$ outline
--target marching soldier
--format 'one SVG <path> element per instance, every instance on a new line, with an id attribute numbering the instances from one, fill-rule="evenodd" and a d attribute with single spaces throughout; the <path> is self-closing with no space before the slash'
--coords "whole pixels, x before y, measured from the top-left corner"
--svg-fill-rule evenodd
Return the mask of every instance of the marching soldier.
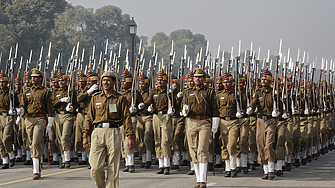
<path id="1" fill-rule="evenodd" d="M 159 162 L 159 168 L 156 174 L 162 174 L 166 175 L 170 174 L 170 161 L 171 151 L 170 146 L 172 142 L 173 135 L 172 124 L 172 120 L 171 116 L 174 115 L 174 109 L 169 106 L 169 100 L 175 100 L 173 96 L 168 98 L 167 93 L 168 90 L 167 85 L 168 76 L 165 74 L 162 68 L 157 75 L 157 89 L 151 91 L 149 96 L 145 102 L 145 107 L 148 107 L 148 111 L 153 113 L 153 125 L 155 145 L 156 157 Z M 171 103 L 175 103 L 175 101 Z"/>
<path id="2" fill-rule="evenodd" d="M 74 109 L 73 105 L 76 105 L 76 93 L 74 93 L 74 96 L 71 100 L 71 96 L 68 96 L 68 86 L 67 75 L 63 73 L 58 73 L 58 80 L 60 88 L 55 89 L 52 94 L 52 101 L 56 114 L 55 118 L 56 124 L 56 134 L 58 142 L 61 146 L 60 150 L 62 155 L 62 163 L 59 168 L 70 168 L 70 163 L 71 135 L 74 123 L 74 116 L 73 109 Z"/>
<path id="3" fill-rule="evenodd" d="M 13 92 L 15 96 L 12 96 L 12 100 L 10 100 L 10 94 L 11 96 L 8 86 L 9 79 L 7 75 L 2 71 L 0 74 L 0 108 L 0 142 L 0 152 L 3 162 L 3 166 L 0 168 L 4 169 L 8 169 L 9 167 L 13 167 L 15 164 L 15 156 L 13 152 L 12 141 L 13 128 L 15 121 L 13 114 L 13 109 L 10 109 L 10 101 L 15 100 L 14 104 L 17 105 L 18 99 L 16 93 Z"/>
<path id="4" fill-rule="evenodd" d="M 127 146 L 128 145 L 130 151 L 134 148 L 134 132 L 131 121 L 131 117 L 127 103 L 126 98 L 114 90 L 116 79 L 114 72 L 108 71 L 102 74 L 101 79 L 103 90 L 102 92 L 95 93 L 91 100 L 85 120 L 85 124 L 83 136 L 83 145 L 86 150 L 88 150 L 88 137 L 91 137 L 91 145 L 89 162 L 91 166 L 91 176 L 98 188 L 118 188 L 119 184 L 119 168 L 121 152 L 121 142 L 122 138 L 119 127 L 123 124 L 125 133 L 128 138 Z M 104 169 L 106 156 L 108 157 L 107 178 L 105 182 L 105 174 Z"/>
<path id="5" fill-rule="evenodd" d="M 14 129 L 13 136 L 14 140 L 13 143 L 15 148 L 17 152 L 17 155 L 16 162 L 21 162 L 23 161 L 22 157 L 23 149 L 20 149 L 23 147 L 22 134 L 22 122 L 20 117 L 20 121 L 15 123 L 14 125 Z M 19 74 L 18 74 L 14 81 L 15 87 L 15 92 L 17 95 L 19 100 L 21 99 L 22 94 L 22 90 L 23 82 Z M 19 105 L 19 101 L 18 102 Z"/>
<path id="6" fill-rule="evenodd" d="M 31 156 L 33 159 L 33 179 L 35 180 L 41 178 L 41 158 L 43 154 L 43 136 L 45 132 L 47 123 L 47 127 L 51 128 L 53 120 L 53 112 L 54 114 L 51 98 L 51 92 L 46 88 L 41 85 L 43 77 L 43 73 L 37 69 L 33 69 L 31 74 L 32 78 L 32 86 L 23 92 L 21 101 L 20 105 L 21 109 L 17 113 L 22 115 L 25 111 L 27 113 L 27 117 L 25 120 L 26 129 L 30 142 Z"/>
<path id="7" fill-rule="evenodd" d="M 136 106 L 138 105 L 139 106 L 139 110 L 143 109 L 143 100 L 141 94 L 137 91 L 138 94 L 133 97 L 137 99 L 132 99 L 132 84 L 133 78 L 131 74 L 129 73 L 128 69 L 124 69 L 126 70 L 122 73 L 121 80 L 121 85 L 123 89 L 121 90 L 122 94 L 126 96 L 127 103 L 129 108 L 133 129 L 136 130 L 137 118 L 136 119 L 137 110 Z M 127 147 L 128 139 L 123 125 L 122 127 L 121 125 L 120 130 L 122 138 L 122 155 L 124 159 L 125 157 L 126 164 L 123 170 L 123 172 L 127 172 L 132 173 L 135 171 L 135 159 L 134 150 L 129 150 L 129 147 Z M 136 104 L 133 104 L 133 100 L 136 100 Z"/>
<path id="8" fill-rule="evenodd" d="M 147 111 L 147 109 L 143 109 L 138 115 L 137 119 L 138 121 L 136 127 L 136 143 L 137 143 L 140 155 L 142 155 L 142 163 L 140 167 L 143 168 L 150 168 L 152 163 L 151 159 L 152 155 L 152 151 L 154 147 L 153 132 L 152 118 L 152 114 Z M 149 90 L 148 92 L 149 81 L 148 77 L 142 72 L 140 77 L 139 78 L 139 87 L 141 96 L 144 101 L 149 97 Z"/>
<path id="9" fill-rule="evenodd" d="M 236 177 L 237 175 L 236 165 L 237 151 L 237 147 L 240 128 L 239 120 L 236 116 L 237 110 L 237 106 L 235 97 L 233 89 L 233 85 L 234 81 L 232 75 L 229 73 L 224 73 L 222 76 L 224 90 L 217 95 L 217 105 L 219 109 L 220 115 L 220 121 L 219 125 L 220 133 L 222 140 L 222 158 L 225 159 L 226 168 L 225 177 Z"/>
<path id="10" fill-rule="evenodd" d="M 30 142 L 26 129 L 26 116 L 25 114 L 22 118 L 22 132 L 23 150 L 26 151 L 22 153 L 24 154 L 25 153 L 26 155 L 26 159 L 24 163 L 22 164 L 27 165 L 31 165 L 32 163 L 30 146 Z M 31 77 L 29 72 L 28 70 L 25 76 L 25 80 L 24 87 L 25 89 L 29 89 L 30 88 L 32 84 L 31 83 Z M 20 100 L 22 100 L 21 98 Z M 21 104 L 21 101 L 20 102 Z"/>
<path id="11" fill-rule="evenodd" d="M 261 82 L 262 88 L 257 90 L 253 97 L 252 101 L 249 106 L 247 110 L 247 114 L 251 114 L 257 107 L 258 120 L 257 118 L 256 138 L 258 153 L 258 163 L 263 164 L 264 175 L 261 179 L 267 179 L 272 180 L 275 176 L 274 172 L 275 166 L 274 161 L 275 163 L 275 152 L 272 146 L 275 141 L 275 137 L 277 121 L 276 118 L 272 117 L 273 104 L 272 97 L 272 91 L 270 86 L 272 79 L 272 73 L 265 69 L 261 74 Z"/>
<path id="12" fill-rule="evenodd" d="M 215 95 L 213 90 L 203 86 L 203 84 L 205 81 L 205 73 L 201 68 L 196 68 L 194 75 L 194 81 L 195 85 L 193 88 L 189 88 L 184 94 L 181 106 L 182 106 L 182 114 L 186 117 L 187 115 L 186 122 L 187 130 L 186 132 L 190 154 L 195 168 L 195 172 L 197 180 L 195 186 L 205 188 L 206 186 L 207 164 L 209 160 L 209 155 L 208 150 L 210 133 L 212 128 L 213 135 L 217 132 L 219 121 L 219 115 Z M 213 117 L 213 126 L 211 127 L 210 117 Z"/>
<path id="13" fill-rule="evenodd" d="M 98 88 L 97 82 L 99 78 L 98 77 L 98 76 L 91 71 L 89 71 L 87 75 L 80 73 L 78 75 L 79 90 L 77 92 L 77 101 L 79 106 L 77 111 L 78 111 L 77 117 L 76 118 L 75 151 L 80 152 L 81 152 L 82 156 L 82 160 L 77 164 L 81 165 L 85 165 L 88 164 L 88 159 L 87 161 L 88 155 L 90 153 L 86 153 L 85 149 L 82 144 L 83 140 L 84 125 L 88 110 L 89 105 L 93 94 L 99 91 Z M 89 144 L 91 139 L 89 136 L 88 138 Z"/>

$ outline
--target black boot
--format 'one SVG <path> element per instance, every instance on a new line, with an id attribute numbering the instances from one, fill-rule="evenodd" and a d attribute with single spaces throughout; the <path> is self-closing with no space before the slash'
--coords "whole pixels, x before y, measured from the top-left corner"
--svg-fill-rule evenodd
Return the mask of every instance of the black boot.
<path id="1" fill-rule="evenodd" d="M 194 170 L 190 170 L 187 174 L 188 175 L 194 175 L 195 173 L 195 171 Z"/>
<path id="2" fill-rule="evenodd" d="M 269 180 L 273 180 L 275 177 L 275 173 L 273 172 L 269 172 L 268 180 L 269 178 Z"/>
<path id="3" fill-rule="evenodd" d="M 22 164 L 25 165 L 31 165 L 32 163 L 32 161 L 31 160 L 27 160 Z"/>
<path id="4" fill-rule="evenodd" d="M 189 162 L 187 160 L 183 160 L 181 164 L 179 165 L 182 166 L 189 166 Z"/>
<path id="5" fill-rule="evenodd" d="M 9 167 L 13 167 L 15 164 L 15 157 L 14 159 L 10 159 L 9 166 Z"/>
<path id="6" fill-rule="evenodd" d="M 159 168 L 156 172 L 156 174 L 163 174 L 164 172 L 164 168 Z"/>
<path id="7" fill-rule="evenodd" d="M 231 177 L 231 171 L 226 171 L 224 175 L 224 177 Z"/>
<path id="8" fill-rule="evenodd" d="M 237 175 L 237 170 L 235 169 L 236 170 L 231 170 L 231 177 L 236 177 Z"/>
<path id="9" fill-rule="evenodd" d="M 171 169 L 179 169 L 179 165 L 173 165 L 172 164 Z"/>
<path id="10" fill-rule="evenodd" d="M 159 163 L 158 159 L 156 159 L 153 163 L 153 165 L 158 165 Z"/>
<path id="11" fill-rule="evenodd" d="M 208 171 L 213 171 L 213 163 L 208 163 Z"/>
<path id="12" fill-rule="evenodd" d="M 147 161 L 145 167 L 143 168 L 148 169 L 151 167 L 151 161 Z"/>
<path id="13" fill-rule="evenodd" d="M 281 170 L 277 170 L 276 175 L 278 176 L 282 176 L 283 175 L 283 171 Z"/>
<path id="14" fill-rule="evenodd" d="M 129 166 L 125 166 L 123 170 L 121 171 L 125 172 L 129 172 Z"/>
<path id="15" fill-rule="evenodd" d="M 236 170 L 237 173 L 240 173 L 241 171 L 241 167 L 237 167 Z"/>
<path id="16" fill-rule="evenodd" d="M 58 167 L 61 169 L 64 169 L 65 167 L 65 162 L 61 163 L 62 164 Z"/>
<path id="17" fill-rule="evenodd" d="M 164 170 L 164 175 L 169 175 L 170 173 L 170 167 L 165 167 Z"/>
<path id="18" fill-rule="evenodd" d="M 286 171 L 291 171 L 292 168 L 291 163 L 287 163 L 286 166 Z"/>
<path id="19" fill-rule="evenodd" d="M 308 155 L 307 157 L 307 161 L 310 162 L 312 162 L 313 159 L 312 156 Z"/>
<path id="20" fill-rule="evenodd" d="M 78 165 L 87 165 L 87 161 L 83 161 L 83 160 L 79 162 Z"/>
<path id="21" fill-rule="evenodd" d="M 300 162 L 299 159 L 295 159 L 295 164 L 294 164 L 296 168 L 300 166 Z"/>
<path id="22" fill-rule="evenodd" d="M 4 165 L 0 168 L 3 169 L 9 169 L 9 164 L 2 164 Z"/>
<path id="23" fill-rule="evenodd" d="M 141 163 L 140 166 L 140 168 L 144 168 L 146 164 L 147 163 Z"/>
<path id="24" fill-rule="evenodd" d="M 263 174 L 262 179 L 264 180 L 268 180 L 269 175 L 267 174 Z"/>
<path id="25" fill-rule="evenodd" d="M 302 165 L 306 165 L 307 163 L 307 158 L 302 158 L 301 161 Z"/>
<path id="26" fill-rule="evenodd" d="M 57 161 L 52 161 L 51 160 L 50 165 L 59 165 L 59 162 Z"/>
<path id="27" fill-rule="evenodd" d="M 129 173 L 134 173 L 135 172 L 135 168 L 134 165 L 130 165 L 129 168 Z"/>
<path id="28" fill-rule="evenodd" d="M 242 167 L 242 172 L 246 174 L 247 173 L 249 172 L 248 167 Z"/>

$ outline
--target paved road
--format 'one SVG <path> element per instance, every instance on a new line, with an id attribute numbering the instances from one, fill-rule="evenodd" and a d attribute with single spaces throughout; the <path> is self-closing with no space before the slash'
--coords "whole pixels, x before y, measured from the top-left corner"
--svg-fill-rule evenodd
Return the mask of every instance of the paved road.
<path id="1" fill-rule="evenodd" d="M 298 168 L 293 167 L 292 172 L 284 172 L 284 176 L 280 177 L 276 177 L 274 181 L 261 180 L 262 172 L 261 167 L 247 174 L 239 173 L 237 178 L 227 178 L 223 177 L 223 168 L 217 169 L 215 177 L 210 171 L 208 175 L 208 186 L 213 188 L 226 187 L 299 187 L 335 187 L 335 151 L 331 151 L 326 155 L 321 157 L 317 160 L 307 164 Z M 71 169 L 61 170 L 54 166 L 50 167 L 44 167 L 42 177 L 40 180 L 31 181 L 32 171 L 31 167 L 25 166 L 18 162 L 14 167 L 8 170 L 0 170 L 0 187 L 16 188 L 39 187 L 44 187 L 53 188 L 60 187 L 65 188 L 69 187 L 76 188 L 91 188 L 96 186 L 90 176 L 90 171 L 85 167 L 77 165 L 73 163 Z M 136 163 L 136 172 L 131 174 L 120 171 L 120 187 L 123 188 L 177 188 L 192 187 L 195 183 L 195 177 L 187 175 L 188 167 L 183 167 L 178 170 L 172 170 L 170 175 L 160 175 L 154 174 L 158 167 L 153 165 L 152 169 L 139 169 L 139 160 Z"/>

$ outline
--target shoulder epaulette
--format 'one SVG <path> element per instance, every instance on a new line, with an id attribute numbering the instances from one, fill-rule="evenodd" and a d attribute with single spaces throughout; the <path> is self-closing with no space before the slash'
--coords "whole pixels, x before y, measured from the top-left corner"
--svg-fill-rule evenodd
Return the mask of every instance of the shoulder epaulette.
<path id="1" fill-rule="evenodd" d="M 101 93 L 103 91 L 98 91 L 100 92 L 96 92 L 91 96 L 96 96 L 96 95 Z"/>

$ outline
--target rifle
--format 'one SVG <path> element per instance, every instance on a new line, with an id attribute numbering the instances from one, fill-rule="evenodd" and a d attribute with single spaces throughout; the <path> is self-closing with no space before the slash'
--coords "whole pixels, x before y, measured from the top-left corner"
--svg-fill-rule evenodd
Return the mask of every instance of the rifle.
<path id="1" fill-rule="evenodd" d="M 49 44 L 49 48 L 47 57 L 45 62 L 43 75 L 42 86 L 46 87 L 47 76 L 47 72 L 50 59 L 51 51 L 51 41 Z"/>
<path id="2" fill-rule="evenodd" d="M 107 38 L 105 52 L 103 56 L 101 65 L 100 70 L 100 76 L 101 76 L 104 70 L 104 65 L 106 61 L 107 56 L 108 44 L 108 40 Z M 100 81 L 99 84 L 99 90 L 101 90 L 102 86 L 102 81 Z M 99 61 L 99 66 L 100 64 L 100 59 Z M 102 55 L 102 52 L 101 53 Z"/>
<path id="3" fill-rule="evenodd" d="M 168 109 L 173 108 L 173 90 L 171 87 L 171 94 L 169 94 L 169 90 L 172 85 L 171 73 L 173 62 L 173 42 L 172 40 L 172 45 L 170 54 L 168 66 L 167 71 L 167 76 L 168 74 L 167 79 L 168 79 L 166 91 L 167 92 L 168 104 Z"/>
<path id="4" fill-rule="evenodd" d="M 14 92 L 13 88 L 14 88 L 13 84 L 14 80 L 14 62 L 13 58 L 9 57 L 11 59 L 10 62 L 9 72 L 8 70 L 9 74 L 10 72 L 9 90 L 9 98 L 10 102 L 9 107 L 9 114 L 14 116 L 15 112 L 14 106 L 15 108 Z M 16 62 L 16 57 L 14 58 L 15 60 Z M 17 47 L 16 48 L 17 50 Z"/>
<path id="5" fill-rule="evenodd" d="M 212 66 L 213 71 L 213 75 L 212 86 L 213 87 L 215 92 L 215 97 L 217 94 L 217 90 L 216 77 L 216 73 L 217 63 L 219 62 L 220 48 L 220 44 L 218 47 L 218 51 L 217 56 L 214 60 L 213 67 Z"/>
<path id="6" fill-rule="evenodd" d="M 235 68 L 235 91 L 234 93 L 237 107 L 237 111 L 236 116 L 237 118 L 241 118 L 242 116 L 242 110 L 241 112 L 239 97 L 240 93 L 239 76 L 238 69 L 239 71 L 238 64 L 239 66 L 240 56 L 238 56 L 236 57 Z M 231 53 L 231 60 L 232 62 L 233 53 Z M 233 52 L 233 47 L 232 50 Z"/>
<path id="7" fill-rule="evenodd" d="M 279 105 L 279 93 L 278 76 L 278 66 L 280 62 L 282 53 L 281 55 L 282 40 L 280 40 L 279 54 L 276 59 L 275 68 L 274 82 L 273 87 L 273 91 L 272 95 L 273 101 L 273 108 L 272 115 L 273 117 L 277 117 L 279 114 L 277 105 Z"/>
<path id="8" fill-rule="evenodd" d="M 311 82 L 309 94 L 311 98 L 312 96 L 312 114 L 316 113 L 315 112 L 316 103 L 315 102 L 316 97 L 315 90 L 316 89 L 314 83 L 314 74 L 316 69 L 315 68 L 314 61 L 313 64 L 311 71 Z"/>
<path id="9" fill-rule="evenodd" d="M 73 105 L 74 91 L 75 93 L 74 88 L 74 80 L 76 61 L 78 60 L 76 60 L 78 56 L 79 42 L 77 44 L 77 48 L 75 56 L 73 58 L 73 53 L 72 54 L 69 65 L 68 68 L 69 66 L 70 77 L 70 81 L 68 87 L 68 97 L 70 97 L 70 102 L 68 103 L 72 106 Z M 73 51 L 74 53 L 75 46 L 73 49 Z"/>
<path id="10" fill-rule="evenodd" d="M 307 65 L 308 67 L 307 63 L 303 62 L 305 61 L 305 50 L 304 52 L 302 64 L 304 66 L 301 68 L 305 68 L 304 71 L 304 93 L 303 93 L 304 95 L 303 100 L 304 98 L 305 109 L 304 113 L 305 115 L 309 115 L 309 108 L 307 94 L 307 85 L 308 81 L 307 76 Z"/>
<path id="11" fill-rule="evenodd" d="M 326 91 L 327 83 L 326 85 L 327 79 L 327 73 L 326 75 L 327 71 L 327 68 L 328 60 L 326 60 L 324 74 L 325 72 L 325 76 L 323 84 L 323 92 L 322 90 L 323 94 L 322 98 L 323 100 L 323 106 L 324 108 L 323 107 L 324 112 L 328 111 L 326 103 Z"/>
<path id="12" fill-rule="evenodd" d="M 252 50 L 252 41 L 251 43 L 251 47 L 249 57 L 249 61 L 248 59 L 246 74 L 247 72 L 246 77 L 246 94 L 247 106 L 249 106 L 250 102 L 249 95 L 252 95 L 250 94 L 251 92 L 251 76 L 250 74 L 252 73 L 250 73 L 252 57 L 253 57 Z M 246 54 L 245 55 L 246 57 Z"/>
<path id="13" fill-rule="evenodd" d="M 186 44 L 185 46 L 184 53 L 184 57 L 182 57 L 181 66 L 180 74 L 180 78 L 179 79 L 181 80 L 180 87 L 180 92 L 182 92 L 184 87 L 184 76 L 185 66 L 187 54 Z"/>
<path id="14" fill-rule="evenodd" d="M 117 62 L 115 64 L 114 73 L 115 71 L 116 83 L 116 91 L 119 91 L 119 86 L 118 73 L 120 61 L 121 55 L 120 57 L 121 53 L 121 44 L 123 43 L 120 43 L 118 56 L 117 58 Z"/>
<path id="15" fill-rule="evenodd" d="M 141 48 L 142 42 L 142 38 L 140 41 L 139 52 L 138 52 L 136 60 L 134 69 L 133 73 L 133 77 L 131 91 L 132 101 L 131 105 L 133 108 L 136 104 L 137 94 L 135 83 L 136 85 L 136 80 L 138 69 L 137 71 L 138 67 L 138 65 L 140 58 Z"/>
<path id="16" fill-rule="evenodd" d="M 227 73 L 230 73 L 230 69 L 231 65 L 233 62 L 233 48 L 232 46 L 230 57 L 230 59 L 227 64 Z"/>
<path id="17" fill-rule="evenodd" d="M 288 103 L 288 88 L 287 84 L 288 86 L 287 79 L 287 68 L 288 64 L 285 60 L 285 56 L 284 58 L 283 64 L 284 68 L 283 75 L 283 80 L 282 95 L 283 111 L 283 113 L 282 118 L 286 119 L 289 118 L 289 113 L 287 113 Z"/>

